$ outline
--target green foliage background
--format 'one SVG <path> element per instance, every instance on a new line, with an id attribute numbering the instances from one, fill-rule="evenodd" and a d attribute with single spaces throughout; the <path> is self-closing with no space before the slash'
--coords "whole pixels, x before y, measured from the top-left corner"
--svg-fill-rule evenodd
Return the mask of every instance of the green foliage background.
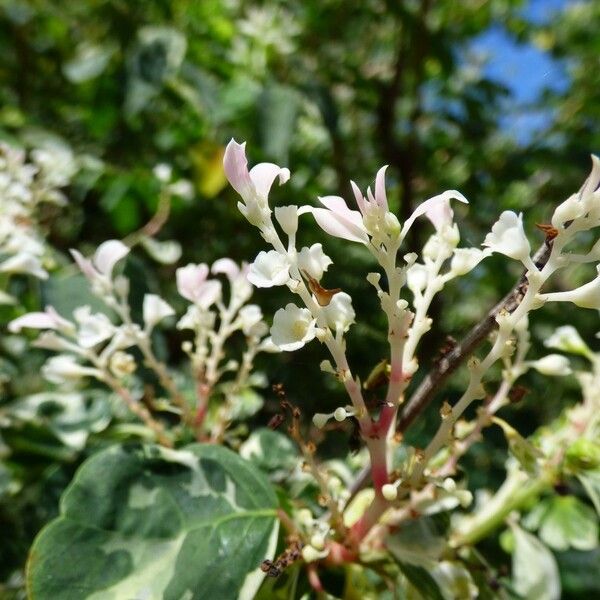
<path id="1" fill-rule="evenodd" d="M 350 198 L 349 179 L 366 188 L 381 164 L 388 164 L 388 194 L 402 221 L 420 200 L 454 187 L 470 198 L 469 210 L 457 209 L 466 245 L 477 245 L 502 209 L 523 211 L 532 243 L 543 238 L 533 225 L 547 222 L 554 206 L 579 187 L 589 169 L 589 154 L 600 148 L 599 112 L 600 5 L 596 2 L 565 2 L 566 8 L 545 24 L 532 24 L 522 15 L 523 2 L 516 0 L 415 1 L 369 0 L 244 1 L 240 0 L 88 0 L 77 2 L 42 0 L 2 0 L 0 14 L 0 137 L 32 144 L 47 134 L 62 137 L 79 153 L 92 156 L 88 177 L 79 177 L 68 192 L 72 203 L 50 232 L 51 242 L 64 251 L 71 247 L 89 249 L 107 238 L 124 236 L 142 226 L 156 209 L 158 187 L 151 171 L 156 162 L 168 162 L 196 188 L 193 202 L 177 201 L 162 235 L 181 241 L 185 261 L 210 262 L 224 254 L 238 260 L 252 260 L 262 242 L 237 211 L 234 191 L 227 187 L 220 163 L 225 144 L 231 137 L 246 141 L 252 162 L 267 160 L 291 167 L 292 181 L 272 195 L 275 203 L 314 203 L 317 195 L 337 193 Z M 510 90 L 488 77 L 481 65 L 469 59 L 469 45 L 478 35 L 499 24 L 522 44 L 534 44 L 565 64 L 570 83 L 566 92 L 547 91 L 527 109 L 551 109 L 545 126 L 525 142 L 513 139 L 500 125 L 514 105 Z M 11 541 L 0 546 L 0 580 L 20 565 L 33 534 L 57 511 L 57 497 L 85 454 L 95 450 L 93 440 L 82 454 L 59 459 L 38 448 L 19 448 L 13 458 L 30 482 L 27 492 L 0 504 L 0 528 Z M 343 288 L 353 296 L 360 322 L 350 335 L 349 356 L 362 378 L 385 353 L 385 328 L 363 277 L 371 266 L 362 249 L 324 237 L 309 220 L 302 224 L 302 242 L 323 241 L 334 262 L 324 284 Z M 465 282 L 448 289 L 432 315 L 441 327 L 427 337 L 420 363 L 430 365 L 447 333 L 459 338 L 518 278 L 518 268 L 494 257 Z M 319 374 L 320 348 L 314 344 L 303 351 L 269 360 L 267 371 L 271 383 L 284 382 L 290 398 L 309 415 L 339 405 L 342 392 Z M 578 397 L 571 380 L 549 384 L 532 374 L 525 384 L 531 391 L 511 417 L 525 435 Z M 558 324 L 573 323 L 589 342 L 599 327 L 596 312 L 547 310 L 533 322 L 539 343 Z M 503 455 L 494 453 L 494 436 L 470 455 L 474 484 L 490 483 L 502 465 Z M 135 266 L 140 285 L 172 295 L 174 267 L 151 267 L 142 261 Z M 408 434 L 414 444 L 425 438 L 436 418 L 441 396 L 426 418 Z M 286 295 L 257 291 L 256 298 L 268 315 L 287 301 Z M 580 580 L 567 575 L 578 566 L 567 556 L 563 562 L 567 597 L 578 597 Z M 331 456 L 345 449 L 348 431 L 339 431 L 322 449 Z M 270 397 L 256 424 L 267 422 L 278 404 Z M 8 384 L 0 401 L 6 403 L 20 394 L 17 384 Z M 22 289 L 22 298 L 33 307 L 38 289 Z M 413 249 L 427 233 L 425 224 L 408 242 Z M 566 274 L 573 284 L 583 279 L 585 271 Z M 460 375 L 444 394 L 451 397 L 460 386 Z M 177 340 L 165 340 L 168 347 L 178 348 Z"/>

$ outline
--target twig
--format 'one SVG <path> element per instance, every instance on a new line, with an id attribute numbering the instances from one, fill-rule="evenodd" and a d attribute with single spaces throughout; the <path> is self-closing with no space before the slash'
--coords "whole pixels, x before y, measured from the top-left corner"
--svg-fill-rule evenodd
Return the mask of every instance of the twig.
<path id="1" fill-rule="evenodd" d="M 470 330 L 463 340 L 452 351 L 442 358 L 435 367 L 423 380 L 401 412 L 396 431 L 403 434 L 415 420 L 425 409 L 432 400 L 440 387 L 450 376 L 473 352 L 487 337 L 496 324 L 496 315 L 502 310 L 513 312 L 521 302 L 528 285 L 524 271 L 522 276 L 508 294 L 487 313 L 485 317 Z M 370 476 L 370 467 L 365 467 L 360 471 L 355 479 L 349 487 L 350 495 L 346 505 L 350 503 L 357 493 L 366 486 Z M 534 261 L 539 270 L 548 262 L 552 246 L 552 241 L 545 241 L 535 254 Z"/>

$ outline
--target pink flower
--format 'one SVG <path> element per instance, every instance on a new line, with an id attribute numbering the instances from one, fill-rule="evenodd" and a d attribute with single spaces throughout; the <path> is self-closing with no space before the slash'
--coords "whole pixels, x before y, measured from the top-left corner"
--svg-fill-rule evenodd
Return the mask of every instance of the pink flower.
<path id="1" fill-rule="evenodd" d="M 207 309 L 221 297 L 221 283 L 216 280 L 206 280 L 210 270 L 207 265 L 203 263 L 201 264 L 188 264 L 187 266 L 177 269 L 176 276 L 177 288 L 181 296 L 203 308 Z"/>
<path id="2" fill-rule="evenodd" d="M 224 156 L 223 163 L 226 176 L 232 186 L 242 197 L 243 203 L 238 203 L 239 210 L 252 224 L 259 225 L 268 217 L 268 196 L 275 179 L 279 178 L 280 184 L 284 184 L 290 177 L 289 169 L 280 167 L 272 163 L 259 163 L 249 171 L 245 150 L 245 143 L 239 144 L 233 139 L 227 145 Z"/>
<path id="3" fill-rule="evenodd" d="M 377 207 L 385 212 L 389 212 L 388 204 L 385 187 L 385 173 L 389 165 L 386 165 L 378 170 L 375 180 L 375 195 L 373 196 L 370 186 L 367 190 L 367 196 L 368 200 L 364 198 L 360 190 L 353 180 L 350 182 L 356 199 L 357 204 L 363 216 L 366 215 L 371 207 Z"/>

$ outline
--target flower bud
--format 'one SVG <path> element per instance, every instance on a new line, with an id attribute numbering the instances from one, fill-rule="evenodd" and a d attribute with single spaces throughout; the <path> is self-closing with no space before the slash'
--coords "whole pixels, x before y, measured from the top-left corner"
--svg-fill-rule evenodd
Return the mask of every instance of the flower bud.
<path id="1" fill-rule="evenodd" d="M 325 547 L 325 538 L 322 534 L 318 533 L 316 533 L 311 537 L 310 541 L 310 545 L 314 547 L 317 551 L 322 551 Z"/>
<path id="2" fill-rule="evenodd" d="M 333 415 L 335 420 L 339 422 L 343 421 L 349 416 L 345 408 L 343 407 L 339 407 L 334 411 Z"/>
<path id="3" fill-rule="evenodd" d="M 397 487 L 393 484 L 388 483 L 381 487 L 381 491 L 383 496 L 386 500 L 391 502 L 397 499 L 398 492 L 397 491 Z"/>
<path id="4" fill-rule="evenodd" d="M 331 416 L 330 414 L 318 413 L 317 413 L 313 416 L 312 420 L 314 426 L 321 430 L 326 424 L 330 418 Z"/>

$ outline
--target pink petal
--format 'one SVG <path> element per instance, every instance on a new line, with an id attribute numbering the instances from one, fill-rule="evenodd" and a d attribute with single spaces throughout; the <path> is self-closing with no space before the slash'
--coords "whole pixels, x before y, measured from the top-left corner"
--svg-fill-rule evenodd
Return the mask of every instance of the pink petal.
<path id="1" fill-rule="evenodd" d="M 429 199 L 420 204 L 406 221 L 403 226 L 402 231 L 402 237 L 404 237 L 418 216 L 426 215 L 430 220 L 438 231 L 443 225 L 451 222 L 453 213 L 450 207 L 449 200 L 454 199 L 464 203 L 468 203 L 467 199 L 459 192 L 454 190 L 450 190 Z"/>
<path id="2" fill-rule="evenodd" d="M 251 193 L 253 185 L 249 175 L 245 150 L 246 143 L 238 144 L 233 138 L 228 144 L 225 151 L 223 161 L 223 165 L 226 176 L 233 188 L 245 199 Z"/>
<path id="3" fill-rule="evenodd" d="M 363 215 L 365 214 L 366 202 L 360 190 L 353 180 L 350 182 L 356 201 L 357 205 Z"/>
<path id="4" fill-rule="evenodd" d="M 278 176 L 280 185 L 281 185 L 288 181 L 290 177 L 290 171 L 286 168 L 282 168 L 275 164 L 271 163 L 259 163 L 250 170 L 249 176 L 259 196 L 263 198 L 267 198 L 274 181 Z"/>
<path id="5" fill-rule="evenodd" d="M 93 262 L 98 271 L 104 275 L 110 277 L 116 263 L 123 258 L 130 252 L 130 248 L 118 240 L 109 240 L 102 243 L 97 249 L 94 255 Z"/>
<path id="6" fill-rule="evenodd" d="M 83 257 L 83 255 L 77 250 L 71 248 L 70 252 L 73 258 L 81 271 L 87 278 L 92 279 L 97 275 L 96 271 L 93 266 L 91 261 Z"/>
<path id="7" fill-rule="evenodd" d="M 180 295 L 190 301 L 194 303 L 199 290 L 204 284 L 209 273 L 209 269 L 205 262 L 197 265 L 191 264 L 176 270 L 176 278 L 177 288 Z"/>
<path id="8" fill-rule="evenodd" d="M 385 173 L 388 166 L 386 165 L 379 169 L 377 173 L 375 181 L 375 198 L 378 205 L 382 208 L 388 211 L 388 204 L 385 187 Z"/>

